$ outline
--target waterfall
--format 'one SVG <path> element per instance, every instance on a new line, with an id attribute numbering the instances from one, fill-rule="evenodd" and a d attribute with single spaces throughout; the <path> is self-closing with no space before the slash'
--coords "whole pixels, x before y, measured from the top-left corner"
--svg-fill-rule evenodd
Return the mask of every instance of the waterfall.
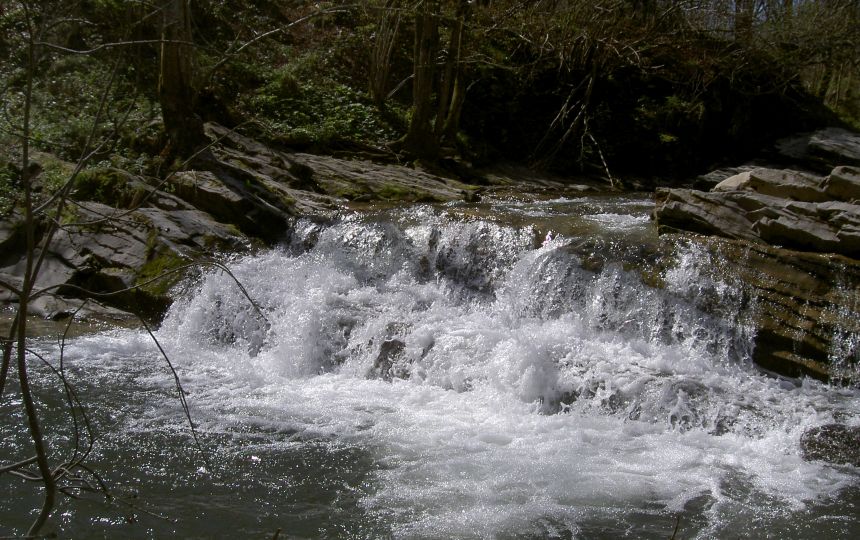
<path id="1" fill-rule="evenodd" d="M 860 497 L 857 469 L 803 460 L 797 443 L 806 428 L 830 422 L 859 423 L 860 391 L 764 373 L 752 362 L 756 300 L 730 272 L 719 271 L 720 257 L 693 242 L 658 242 L 648 219 L 650 204 L 645 198 L 491 202 L 485 208 L 454 205 L 347 213 L 327 224 L 299 219 L 281 248 L 230 260 L 229 267 L 261 309 L 259 314 L 229 276 L 217 270 L 203 272 L 173 306 L 157 334 L 183 379 L 202 437 L 220 440 L 218 454 L 231 463 L 249 463 L 240 486 L 269 502 L 272 515 L 301 503 L 291 486 L 308 455 L 317 456 L 306 485 L 337 493 L 318 519 L 296 511 L 295 523 L 309 522 L 309 534 L 354 534 L 369 522 L 377 529 L 365 535 L 405 538 L 667 537 L 679 515 L 687 537 L 706 538 L 736 534 L 814 537 L 822 531 L 849 536 L 859 530 L 850 509 Z M 182 418 L 145 336 L 133 330 L 82 337 L 67 346 L 68 363 L 96 373 L 103 388 L 131 386 L 156 393 L 120 423 L 123 433 L 183 433 Z M 275 465 L 296 454 L 289 467 Z M 265 465 L 265 477 L 253 471 Z"/>
<path id="2" fill-rule="evenodd" d="M 233 262 L 234 272 L 263 307 L 268 323 L 257 318 L 228 276 L 213 272 L 202 277 L 197 292 L 176 305 L 165 323 L 180 351 L 207 351 L 207 363 L 220 359 L 276 401 L 283 399 L 284 415 L 331 435 L 370 444 L 384 464 L 379 489 L 363 501 L 369 509 L 406 511 L 408 524 L 399 525 L 402 535 L 459 536 L 475 527 L 492 535 L 529 528 L 544 520 L 571 531 L 581 530 L 585 508 L 656 504 L 678 511 L 705 496 L 712 515 L 749 511 L 730 492 L 734 483 L 794 511 L 857 480 L 855 474 L 801 461 L 796 443 L 804 427 L 836 419 L 856 419 L 857 401 L 815 382 L 784 379 L 763 374 L 750 360 L 755 329 L 749 324 L 750 300 L 741 283 L 714 271 L 715 255 L 689 242 L 666 254 L 622 238 L 651 226 L 638 215 L 604 212 L 582 215 L 601 227 L 556 236 L 534 225 L 511 226 L 491 217 L 423 207 L 373 214 L 347 215 L 326 227 L 300 221 L 288 247 Z M 711 522 L 711 534 L 726 526 L 722 517 Z"/>

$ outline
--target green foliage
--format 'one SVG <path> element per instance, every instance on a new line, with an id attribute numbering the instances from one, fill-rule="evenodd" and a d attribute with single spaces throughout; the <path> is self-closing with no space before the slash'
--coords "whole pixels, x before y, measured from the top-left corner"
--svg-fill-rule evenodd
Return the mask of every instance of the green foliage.
<path id="1" fill-rule="evenodd" d="M 158 108 L 135 89 L 129 78 L 134 76 L 134 68 L 128 67 L 125 72 L 113 76 L 113 85 L 108 89 L 106 83 L 111 80 L 110 66 L 96 58 L 87 56 L 58 56 L 53 58 L 43 76 L 37 78 L 34 85 L 31 115 L 31 137 L 35 148 L 74 162 L 88 151 L 102 145 L 101 157 L 106 157 L 114 150 L 134 161 L 140 154 L 133 149 L 140 146 L 139 141 L 156 140 L 159 136 L 148 128 L 159 114 Z M 23 99 L 20 69 L 0 74 L 6 78 L 0 82 L 14 89 L 8 96 L 8 108 L 17 115 L 9 118 L 11 125 L 20 125 Z M 5 130 L 0 136 L 0 142 L 14 145 L 16 137 Z M 118 148 L 115 144 L 118 138 L 123 144 Z M 105 105 L 98 114 L 103 97 Z M 142 145 L 152 152 L 151 145 Z M 107 87 L 108 96 L 102 96 Z"/>
<path id="2" fill-rule="evenodd" d="M 10 164 L 0 163 L 0 216 L 6 215 L 12 209 L 16 202 L 18 197 L 18 190 L 15 185 L 20 175 L 17 169 Z"/>
<path id="3" fill-rule="evenodd" d="M 63 186 L 71 177 L 74 168 L 70 163 L 59 160 L 48 154 L 42 154 L 36 157 L 36 159 L 42 167 L 42 172 L 38 179 L 39 183 L 44 191 L 51 195 Z"/>
<path id="4" fill-rule="evenodd" d="M 790 111 L 810 108 L 797 89 L 802 88 L 841 114 L 844 121 L 860 126 L 860 98 L 856 63 L 858 10 L 848 2 L 795 2 L 793 14 L 776 13 L 785 3 L 768 4 L 753 22 L 751 40 L 733 35 L 734 11 L 714 4 L 691 5 L 687 10 L 668 2 L 660 18 L 645 17 L 615 0 L 552 2 L 499 1 L 471 4 L 462 67 L 468 91 L 456 144 L 471 159 L 529 159 L 544 138 L 560 140 L 578 111 L 566 115 L 566 124 L 547 130 L 573 88 L 581 88 L 570 104 L 583 100 L 582 82 L 593 75 L 598 86 L 586 108 L 589 129 L 610 163 L 651 163 L 659 170 L 657 155 L 694 167 L 717 160 L 716 151 L 726 145 L 756 146 L 786 130 L 813 127 Z M 409 120 L 410 83 L 378 109 L 367 94 L 370 54 L 380 21 L 377 2 L 310 19 L 287 29 L 287 25 L 320 9 L 349 3 L 282 2 L 267 0 L 250 4 L 232 0 L 202 0 L 192 3 L 199 116 L 232 126 L 251 120 L 275 140 L 329 151 L 348 141 L 380 146 L 401 137 Z M 140 174 L 158 172 L 157 156 L 166 146 L 156 94 L 158 45 L 107 48 L 91 55 L 70 55 L 46 48 L 40 49 L 34 89 L 33 134 L 34 147 L 73 162 L 80 157 L 92 133 L 96 142 L 112 139 L 95 158 Z M 158 38 L 158 19 L 145 4 L 106 0 L 73 3 L 47 0 L 38 9 L 53 22 L 45 40 L 73 48 L 88 48 L 113 40 Z M 0 78 L 10 122 L 1 121 L 0 145 L 9 146 L 20 118 L 26 48 L 21 40 L 23 15 L 16 1 L 0 12 L 0 53 L 10 61 L 0 63 Z M 411 5 L 404 6 L 389 65 L 389 89 L 408 78 L 412 70 L 413 30 Z M 556 156 L 599 159 L 592 138 L 574 132 Z M 119 66 L 101 119 L 94 120 L 114 62 Z M 442 4 L 441 41 L 449 35 L 454 2 Z M 769 125 L 777 126 L 757 140 L 738 140 Z M 252 40 L 240 53 L 225 59 L 224 53 Z"/>
<path id="5" fill-rule="evenodd" d="M 312 52 L 270 74 L 266 83 L 247 99 L 243 108 L 247 111 L 252 111 L 271 133 L 277 134 L 281 139 L 300 144 L 326 144 L 349 139 L 379 146 L 396 137 L 398 133 L 371 102 L 365 93 L 322 73 L 324 64 L 320 53 Z"/>

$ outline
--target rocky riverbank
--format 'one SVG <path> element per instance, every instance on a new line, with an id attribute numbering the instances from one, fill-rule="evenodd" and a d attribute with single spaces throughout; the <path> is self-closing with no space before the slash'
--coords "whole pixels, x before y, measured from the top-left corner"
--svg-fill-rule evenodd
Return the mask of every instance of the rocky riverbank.
<path id="1" fill-rule="evenodd" d="M 754 360 L 762 366 L 784 374 L 855 380 L 860 362 L 860 168 L 860 135 L 833 128 L 781 142 L 778 155 L 792 167 L 783 169 L 748 166 L 702 176 L 692 189 L 657 189 L 655 215 L 660 234 L 688 233 L 726 239 L 699 239 L 730 263 L 751 289 L 751 300 L 757 303 L 753 324 L 756 328 Z M 814 173 L 827 169 L 828 175 Z"/>
<path id="2" fill-rule="evenodd" d="M 189 167 L 160 180 L 139 176 L 114 168 L 97 168 L 84 171 L 78 177 L 64 215 L 64 225 L 49 244 L 35 288 L 49 290 L 29 305 L 32 315 L 58 320 L 73 314 L 117 321 L 135 317 L 130 311 L 158 319 L 170 303 L 169 289 L 196 268 L 221 260 L 228 255 L 274 245 L 287 239 L 291 223 L 298 215 L 325 221 L 346 207 L 377 203 L 444 202 L 454 200 L 478 200 L 484 190 L 504 190 L 513 185 L 536 192 L 550 190 L 560 194 L 595 190 L 595 186 L 563 184 L 552 179 L 525 179 L 514 169 L 474 177 L 473 184 L 446 174 L 403 165 L 291 152 L 271 147 L 216 124 L 208 124 L 205 131 L 214 143 Z M 13 210 L 0 221 L 0 280 L 19 288 L 26 263 L 22 213 Z M 35 162 L 69 171 L 75 167 L 42 153 L 33 157 Z M 16 297 L 6 289 L 0 289 L 0 304 L 15 303 Z M 44 223 L 37 230 L 36 244 L 42 243 L 47 228 Z"/>
<path id="3" fill-rule="evenodd" d="M 214 144 L 190 167 L 159 181 L 108 168 L 90 169 L 80 174 L 64 217 L 64 225 L 47 250 L 36 288 L 48 290 L 31 304 L 31 314 L 58 320 L 73 314 L 117 321 L 133 318 L 133 312 L 157 319 L 171 303 L 170 289 L 190 273 L 225 259 L 230 254 L 253 251 L 287 240 L 292 221 L 299 216 L 325 221 L 341 210 L 369 204 L 478 200 L 484 192 L 548 192 L 571 197 L 602 187 L 528 177 L 516 168 L 473 177 L 472 182 L 414 167 L 291 152 L 269 146 L 212 123 L 206 129 Z M 805 374 L 821 378 L 855 378 L 860 352 L 860 173 L 860 139 L 848 132 L 830 130 L 782 143 L 782 157 L 797 169 L 778 169 L 749 165 L 701 176 L 694 189 L 657 189 L 655 215 L 660 234 L 685 234 L 689 241 L 703 243 L 750 287 L 756 333 L 754 360 L 767 369 L 793 376 Z M 25 243 L 20 214 L 12 213 L 0 222 L 0 280 L 19 287 L 25 262 Z M 0 297 L 7 304 L 16 300 L 6 289 Z M 37 232 L 37 242 L 43 239 L 45 224 Z M 814 173 L 830 166 L 827 176 Z"/>

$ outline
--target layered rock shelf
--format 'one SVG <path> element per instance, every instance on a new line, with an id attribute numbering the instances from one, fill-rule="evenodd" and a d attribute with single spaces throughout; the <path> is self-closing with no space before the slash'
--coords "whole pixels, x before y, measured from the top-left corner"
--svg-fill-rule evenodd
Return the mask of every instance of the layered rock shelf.
<path id="1" fill-rule="evenodd" d="M 860 169 L 854 166 L 835 166 L 826 177 L 799 170 L 749 167 L 738 169 L 707 191 L 692 189 L 657 189 L 655 215 L 659 234 L 695 233 L 709 237 L 699 240 L 710 246 L 747 285 L 752 322 L 756 330 L 754 358 L 760 366 L 788 375 L 806 374 L 825 379 L 857 380 L 857 367 L 860 362 Z M 826 144 L 821 135 L 812 138 L 817 146 L 827 147 L 830 157 L 839 150 L 853 150 L 840 131 L 840 143 Z"/>
<path id="2" fill-rule="evenodd" d="M 656 206 L 655 214 L 660 232 L 688 231 L 744 240 L 805 251 L 840 254 L 860 259 L 860 168 L 843 166 L 835 168 L 827 177 L 818 178 L 804 172 L 758 168 L 728 178 L 718 184 L 709 192 L 687 189 L 659 189 L 656 193 Z"/>

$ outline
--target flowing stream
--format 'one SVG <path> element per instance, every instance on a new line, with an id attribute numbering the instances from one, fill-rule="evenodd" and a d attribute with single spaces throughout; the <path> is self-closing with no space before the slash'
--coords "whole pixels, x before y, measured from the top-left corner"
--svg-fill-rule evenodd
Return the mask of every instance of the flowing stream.
<path id="1" fill-rule="evenodd" d="M 279 527 L 283 538 L 668 538 L 678 522 L 679 537 L 859 538 L 860 473 L 856 468 L 802 460 L 798 442 L 803 429 L 832 421 L 860 424 L 860 390 L 766 374 L 750 362 L 753 329 L 745 322 L 755 303 L 721 263 L 695 244 L 659 241 L 648 216 L 653 206 L 645 196 L 594 196 L 540 201 L 495 200 L 481 205 L 456 204 L 346 212 L 331 225 L 299 220 L 283 248 L 231 261 L 230 267 L 262 311 L 258 313 L 228 274 L 212 270 L 188 285 L 156 334 L 182 381 L 209 465 L 194 446 L 170 371 L 145 331 L 105 330 L 72 339 L 64 347 L 64 366 L 90 414 L 98 440 L 89 461 L 121 501 L 106 505 L 93 495 L 62 503 L 51 523 L 61 538 L 270 537 Z M 39 504 L 37 489 L 7 475 L 0 478 L 0 534 L 22 534 Z M 73 445 L 61 393 L 56 389 L 41 402 L 57 454 Z M 17 400 L 3 397 L 0 452 L 4 460 L 28 457 L 17 427 Z M 44 337 L 35 348 L 56 361 L 56 340 Z M 54 384 L 49 373 L 35 369 L 37 387 Z"/>

